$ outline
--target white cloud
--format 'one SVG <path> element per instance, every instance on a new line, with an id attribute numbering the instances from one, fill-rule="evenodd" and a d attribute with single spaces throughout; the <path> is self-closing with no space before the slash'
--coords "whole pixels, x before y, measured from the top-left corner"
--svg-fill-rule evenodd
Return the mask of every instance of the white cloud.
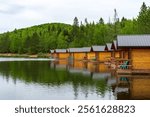
<path id="1" fill-rule="evenodd" d="M 6 31 L 8 30 L 12 30 L 15 28 L 21 28 L 38 24 L 50 22 L 57 22 L 72 23 L 74 17 L 77 16 L 79 20 L 83 20 L 88 17 L 88 21 L 98 21 L 100 17 L 104 18 L 106 22 L 108 21 L 109 17 L 113 18 L 114 11 L 114 8 L 116 8 L 118 13 L 118 16 L 121 17 L 125 16 L 127 18 L 132 18 L 137 16 L 143 1 L 143 0 L 111 0 L 113 1 L 107 0 L 0 0 L 0 21 L 1 23 L 0 28 L 0 32 Z M 150 6 L 149 0 L 144 0 L 148 6 Z"/>

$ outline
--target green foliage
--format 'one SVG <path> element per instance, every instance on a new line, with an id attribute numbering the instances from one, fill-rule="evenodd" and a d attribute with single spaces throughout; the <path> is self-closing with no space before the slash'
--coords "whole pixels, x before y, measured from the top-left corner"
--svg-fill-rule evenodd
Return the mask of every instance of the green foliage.
<path id="1" fill-rule="evenodd" d="M 138 29 L 139 33 L 144 34 L 142 33 L 149 34 L 150 32 L 150 7 L 147 7 L 145 3 L 143 3 L 141 7 L 141 11 L 139 13 L 137 21 L 138 23 Z"/>
<path id="2" fill-rule="evenodd" d="M 150 34 L 150 7 L 147 7 L 145 3 L 143 3 L 141 7 L 141 9 L 137 18 L 133 19 L 126 19 L 124 16 L 119 22 L 116 9 L 115 12 L 114 16 L 115 20 L 112 24 L 109 20 L 109 23 L 105 23 L 102 17 L 98 22 L 99 23 L 91 22 L 93 23 L 88 22 L 87 18 L 85 18 L 85 21 L 79 25 L 79 22 L 77 17 L 75 17 L 73 21 L 73 25 L 58 23 L 45 24 L 31 27 L 17 30 L 17 29 L 11 32 L 0 34 L 0 53 L 26 53 L 30 54 L 45 53 L 49 52 L 49 49 L 61 48 L 78 47 L 88 46 L 95 45 L 102 45 L 115 39 L 118 34 Z"/>

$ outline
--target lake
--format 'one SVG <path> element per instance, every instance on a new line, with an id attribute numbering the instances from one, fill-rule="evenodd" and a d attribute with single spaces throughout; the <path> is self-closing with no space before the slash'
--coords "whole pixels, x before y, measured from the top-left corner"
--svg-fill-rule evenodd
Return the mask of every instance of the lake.
<path id="1" fill-rule="evenodd" d="M 96 64 L 77 61 L 65 62 L 67 61 L 60 61 L 54 62 L 47 59 L 36 59 L 14 58 L 0 58 L 0 99 L 3 100 L 120 100 L 143 99 L 150 99 L 150 76 L 146 75 L 136 76 L 137 75 L 131 76 L 117 76 L 114 71 L 109 68 L 103 64 Z"/>

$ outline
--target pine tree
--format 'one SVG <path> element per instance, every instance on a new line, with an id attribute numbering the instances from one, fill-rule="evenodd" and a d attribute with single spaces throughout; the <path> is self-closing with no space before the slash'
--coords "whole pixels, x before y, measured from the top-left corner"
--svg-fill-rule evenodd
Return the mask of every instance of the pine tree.
<path id="1" fill-rule="evenodd" d="M 138 23 L 138 29 L 139 33 L 144 34 L 142 33 L 149 34 L 150 32 L 150 7 L 149 9 L 143 1 L 142 7 L 141 5 L 141 10 L 140 11 L 137 19 Z"/>
<path id="2" fill-rule="evenodd" d="M 79 27 L 79 22 L 77 17 L 75 17 L 73 22 L 73 26 Z"/>
<path id="3" fill-rule="evenodd" d="M 104 24 L 104 21 L 102 17 L 101 17 L 99 21 L 99 24 Z"/>

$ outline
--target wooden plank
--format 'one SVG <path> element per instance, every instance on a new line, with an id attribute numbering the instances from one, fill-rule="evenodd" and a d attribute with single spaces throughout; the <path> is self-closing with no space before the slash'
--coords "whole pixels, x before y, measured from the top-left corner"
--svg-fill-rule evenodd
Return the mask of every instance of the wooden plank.
<path id="1" fill-rule="evenodd" d="M 150 69 L 150 49 L 132 49 L 131 54 L 132 59 L 133 69 L 146 69 L 144 70 L 149 69 Z"/>
<path id="2" fill-rule="evenodd" d="M 117 74 L 132 74 L 132 70 L 128 69 L 129 70 L 119 69 L 115 72 L 117 72 Z"/>
<path id="3" fill-rule="evenodd" d="M 150 70 L 132 70 L 132 74 L 150 74 Z"/>
<path id="4" fill-rule="evenodd" d="M 150 70 L 135 70 L 127 69 L 129 70 L 123 69 L 119 69 L 115 72 L 118 74 L 128 74 L 137 75 L 150 74 Z"/>

